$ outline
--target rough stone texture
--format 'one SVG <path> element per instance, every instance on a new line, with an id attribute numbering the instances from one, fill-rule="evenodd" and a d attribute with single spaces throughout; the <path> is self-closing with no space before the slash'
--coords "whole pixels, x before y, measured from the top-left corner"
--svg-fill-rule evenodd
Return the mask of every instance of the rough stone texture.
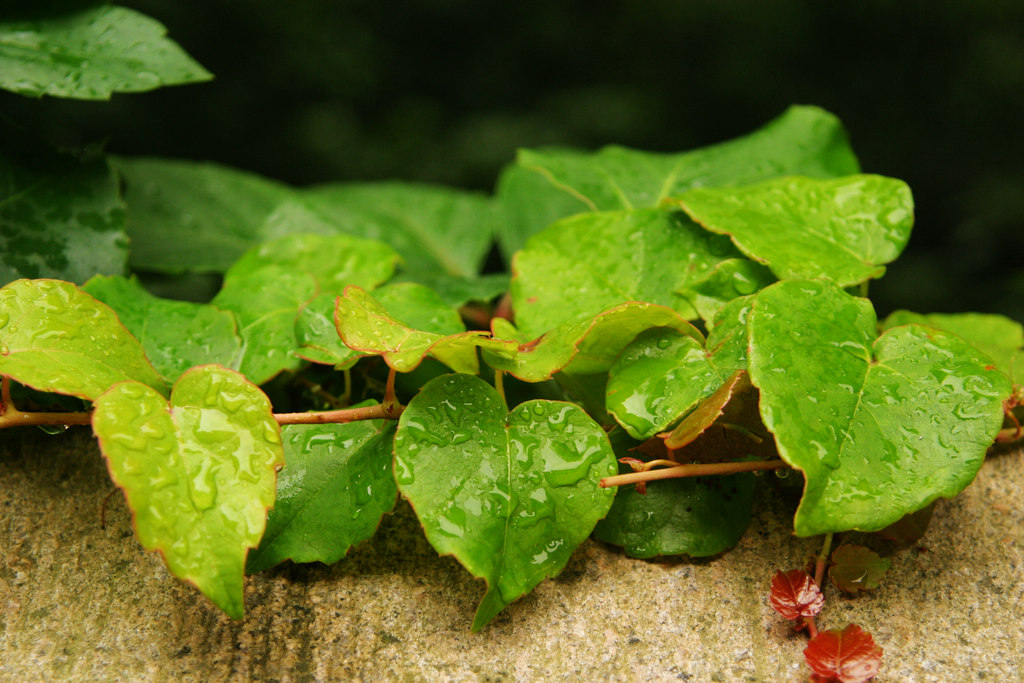
<path id="1" fill-rule="evenodd" d="M 90 432 L 79 428 L 57 438 L 32 430 L 3 430 L 0 442 L 0 680 L 396 680 L 400 681 L 605 680 L 796 681 L 809 677 L 801 652 L 806 640 L 767 607 L 767 588 L 774 569 L 796 567 L 817 550 L 821 539 L 796 539 L 789 531 L 795 499 L 785 485 L 766 474 L 752 526 L 736 549 L 711 560 L 632 561 L 614 549 L 588 540 L 578 551 L 564 573 L 515 603 L 479 634 L 468 630 L 483 587 L 451 559 L 436 556 L 405 505 L 384 522 L 377 536 L 334 566 L 283 566 L 247 579 L 247 619 L 232 623 L 191 587 L 169 576 L 157 556 L 144 553 L 133 537 L 129 514 L 120 495 L 111 497 L 102 529 L 99 506 L 112 487 Z M 841 597 L 830 587 L 819 624 L 826 629 L 855 621 L 871 632 L 886 654 L 880 681 L 1024 680 L 1024 455 L 1019 451 L 990 456 L 977 481 L 955 500 L 940 502 L 928 533 L 920 542 L 898 550 L 873 540 L 894 562 L 880 589 L 855 599 Z"/>

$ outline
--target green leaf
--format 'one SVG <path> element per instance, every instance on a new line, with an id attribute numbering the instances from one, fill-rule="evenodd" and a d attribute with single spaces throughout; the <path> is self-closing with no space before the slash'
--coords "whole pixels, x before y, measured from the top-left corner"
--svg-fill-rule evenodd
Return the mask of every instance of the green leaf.
<path id="1" fill-rule="evenodd" d="M 639 558 L 685 554 L 695 558 L 714 555 L 733 547 L 739 540 L 750 523 L 752 499 L 755 477 L 751 474 L 726 476 L 679 478 L 649 483 L 644 494 L 637 492 L 635 487 L 620 487 L 608 516 L 597 524 L 594 532 L 596 539 L 622 547 L 628 556 Z"/>
<path id="2" fill-rule="evenodd" d="M 746 259 L 727 259 L 722 261 L 708 274 L 707 278 L 693 287 L 690 301 L 693 307 L 704 321 L 709 322 L 713 320 L 718 312 L 729 302 L 743 296 L 751 295 L 776 281 L 770 270 L 764 266 Z"/>
<path id="3" fill-rule="evenodd" d="M 388 243 L 402 256 L 405 271 L 418 274 L 444 274 L 468 277 L 475 276 L 480 270 L 491 246 L 497 215 L 493 200 L 483 195 L 436 186 L 394 182 L 333 184 L 318 186 L 305 190 L 291 202 L 280 206 L 268 219 L 264 231 L 271 237 L 298 232 L 345 233 Z"/>
<path id="4" fill-rule="evenodd" d="M 681 335 L 700 340 L 702 335 L 692 325 L 670 308 L 644 303 L 626 303 L 610 308 L 587 320 L 561 325 L 533 341 L 525 342 L 523 334 L 504 319 L 496 319 L 492 322 L 494 336 L 500 339 L 509 339 L 521 342 L 515 351 L 502 348 L 495 351 L 483 348 L 484 359 L 492 368 L 506 372 L 524 381 L 537 382 L 547 380 L 560 371 L 577 374 L 606 373 L 621 350 L 643 331 L 655 327 L 671 328 Z"/>
<path id="5" fill-rule="evenodd" d="M 905 324 L 918 324 L 954 334 L 962 338 L 992 359 L 999 370 L 1007 374 L 1015 384 L 1024 384 L 1024 326 L 1003 316 L 990 314 L 974 313 L 946 314 L 931 314 L 925 315 L 900 310 L 892 313 L 880 324 L 882 331 Z"/>
<path id="6" fill-rule="evenodd" d="M 881 557 L 873 551 L 863 546 L 842 544 L 832 552 L 829 570 L 829 576 L 836 587 L 847 593 L 856 593 L 860 591 L 877 588 L 881 579 L 891 565 L 891 561 Z"/>
<path id="7" fill-rule="evenodd" d="M 83 283 L 95 274 L 125 274 L 128 255 L 124 205 L 120 199 L 117 178 L 105 161 L 97 160 L 83 162 L 70 157 L 60 156 L 47 149 L 24 150 L 25 160 L 17 159 L 5 148 L 0 156 L 0 282 L 5 283 L 21 277 L 35 278 L 48 277 Z"/>
<path id="8" fill-rule="evenodd" d="M 466 277 L 441 274 L 427 274 L 412 276 L 401 274 L 395 277 L 392 282 L 414 281 L 435 291 L 444 303 L 453 308 L 457 308 L 471 302 L 488 302 L 508 291 L 510 283 L 510 275 L 506 273 L 489 273 L 476 277 Z"/>
<path id="9" fill-rule="evenodd" d="M 611 146 L 594 153 L 564 150 L 541 151 L 525 150 L 520 152 L 517 161 L 520 166 L 537 172 L 577 202 L 561 202 L 558 210 L 578 212 L 652 207 L 691 188 L 698 187 L 747 184 L 785 175 L 802 175 L 825 178 L 858 173 L 859 167 L 840 122 L 831 114 L 815 107 L 791 107 L 779 117 L 753 133 L 727 142 L 680 154 L 652 153 Z M 520 240 L 545 228 L 552 221 L 554 211 L 533 209 L 536 220 L 531 227 L 517 226 L 514 233 Z M 518 192 L 516 198 L 523 203 L 533 202 L 538 194 L 543 205 L 550 202 L 547 193 Z M 519 223 L 525 223 L 530 218 L 520 218 Z M 523 183 L 516 177 L 512 182 Z"/>
<path id="10" fill-rule="evenodd" d="M 400 491 L 409 500 L 424 527 L 428 540 L 440 554 L 453 554 L 473 575 L 485 579 L 489 588 L 478 609 L 472 628 L 479 629 L 511 602 L 563 569 L 574 549 L 588 536 L 596 522 L 608 512 L 614 493 L 599 486 L 598 481 L 617 472 L 614 454 L 603 430 L 576 405 L 562 402 L 528 401 L 508 412 L 496 391 L 482 380 L 468 375 L 452 375 L 431 380 L 412 401 L 401 416 L 395 439 L 395 471 Z"/>
<path id="11" fill-rule="evenodd" d="M 246 567 L 248 573 L 254 573 L 271 567 L 287 559 L 297 562 L 320 562 L 331 564 L 343 558 L 352 546 L 371 537 L 376 530 L 383 515 L 392 510 L 398 496 L 392 468 L 392 445 L 395 422 L 382 420 L 369 420 L 344 424 L 288 425 L 282 429 L 286 465 L 278 478 L 276 504 L 267 519 L 267 527 L 259 547 L 250 554 Z"/>
<path id="12" fill-rule="evenodd" d="M 742 258 L 726 237 L 711 234 L 686 219 L 684 215 L 656 209 L 643 210 L 584 214 L 559 221 L 529 240 L 526 248 L 516 256 L 511 290 L 517 325 L 528 337 L 537 337 L 561 324 L 591 318 L 605 309 L 630 301 L 653 303 L 674 309 L 690 320 L 699 316 L 691 303 L 693 286 L 707 279 L 722 260 Z"/>
<path id="13" fill-rule="evenodd" d="M 765 264 L 781 279 L 827 277 L 842 286 L 849 286 L 884 275 L 884 264 L 893 261 L 906 245 L 913 222 L 913 202 L 909 188 L 901 181 L 880 176 L 857 175 L 828 180 L 799 177 L 780 178 L 741 188 L 699 188 L 688 191 L 679 198 L 680 205 L 692 219 L 713 232 L 730 235 L 739 249 L 750 258 Z"/>
<path id="14" fill-rule="evenodd" d="M 498 244 L 506 264 L 511 264 L 515 253 L 524 248 L 529 237 L 562 218 L 592 210 L 581 198 L 552 183 L 544 174 L 520 165 L 509 165 L 500 174 L 496 192 L 503 219 L 496 233 Z M 578 154 L 568 150 L 566 154 Z M 547 154 L 553 153 L 550 149 Z"/>
<path id="15" fill-rule="evenodd" d="M 35 97 L 46 95 L 87 100 L 108 100 L 112 93 L 143 92 L 166 86 L 210 80 L 213 76 L 190 57 L 175 43 L 166 37 L 166 27 L 153 19 L 128 8 L 112 6 L 99 6 L 71 14 L 38 20 L 0 23 L 0 87 L 24 95 Z"/>
<path id="16" fill-rule="evenodd" d="M 335 320 L 335 312 L 337 295 L 333 293 L 319 295 L 302 308 L 295 323 L 295 336 L 298 347 L 294 353 L 299 357 L 317 364 L 333 365 L 342 369 L 351 367 L 362 355 L 346 346 L 339 336 Z"/>
<path id="17" fill-rule="evenodd" d="M 476 347 L 508 350 L 514 348 L 513 342 L 492 339 L 486 332 L 448 332 L 436 333 L 413 328 L 394 317 L 382 303 L 359 287 L 349 287 L 336 303 L 336 320 L 339 335 L 348 347 L 365 354 L 381 355 L 389 367 L 399 372 L 409 372 L 416 368 L 427 355 L 432 356 L 457 372 L 476 374 L 479 369 Z M 430 318 L 442 322 L 441 311 L 452 311 L 427 288 L 414 289 L 410 288 L 407 292 L 425 302 L 422 309 L 429 319 L 416 321 L 428 328 Z M 407 299 L 414 306 L 402 312 L 408 317 L 414 312 L 416 299 Z"/>
<path id="18" fill-rule="evenodd" d="M 124 179 L 124 200 L 127 206 L 128 230 L 132 242 L 131 265 L 133 269 L 170 273 L 202 271 L 225 272 L 248 249 L 264 240 L 262 226 L 272 211 L 293 193 L 288 187 L 259 176 L 215 164 L 166 159 L 116 157 L 113 163 Z"/>
<path id="19" fill-rule="evenodd" d="M 115 483 L 124 490 L 140 542 L 147 550 L 159 550 L 172 574 L 192 582 L 232 619 L 244 616 L 243 585 L 246 552 L 258 544 L 264 531 L 266 511 L 274 502 L 276 471 L 284 462 L 280 433 L 266 396 L 239 374 L 216 366 L 204 366 L 185 373 L 173 388 L 170 403 L 147 386 L 134 382 L 118 384 L 97 399 L 92 423 Z"/>
<path id="20" fill-rule="evenodd" d="M 164 394 L 169 388 L 147 359 L 142 346 L 125 328 L 111 309 L 69 283 L 57 280 L 18 280 L 0 288 L 0 373 L 41 391 L 65 394 L 93 400 L 114 384 L 128 380 L 137 380 Z"/>
<path id="21" fill-rule="evenodd" d="M 215 364 L 229 366 L 240 357 L 242 341 L 238 334 L 235 317 L 230 313 L 209 305 L 158 298 L 147 292 L 135 278 L 129 279 L 117 276 L 91 278 L 81 289 L 111 307 L 131 334 L 141 342 L 146 354 L 158 372 L 168 381 L 173 383 L 187 370 L 198 365 Z"/>
<path id="22" fill-rule="evenodd" d="M 750 378 L 761 391 L 760 406 L 763 423 L 774 433 L 780 456 L 805 473 L 806 488 L 795 518 L 796 534 L 803 536 L 853 529 L 879 530 L 940 497 L 952 497 L 972 481 L 1002 422 L 1002 401 L 1010 394 L 1010 382 L 984 355 L 956 336 L 912 324 L 892 329 L 875 340 L 876 318 L 869 301 L 848 295 L 836 285 L 825 281 L 782 281 L 757 295 L 748 318 Z"/>

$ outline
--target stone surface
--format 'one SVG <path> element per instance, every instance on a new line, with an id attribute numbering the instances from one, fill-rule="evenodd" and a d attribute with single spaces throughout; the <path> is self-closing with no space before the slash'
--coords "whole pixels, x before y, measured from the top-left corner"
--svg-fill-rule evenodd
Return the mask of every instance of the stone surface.
<path id="1" fill-rule="evenodd" d="M 809 678 L 801 653 L 806 641 L 767 606 L 767 589 L 774 569 L 799 567 L 822 541 L 792 537 L 793 483 L 765 475 L 753 524 L 735 550 L 709 560 L 632 561 L 613 548 L 588 540 L 577 552 L 563 574 L 512 605 L 478 634 L 468 632 L 483 587 L 450 558 L 436 556 L 405 504 L 384 522 L 376 537 L 332 567 L 286 565 L 246 579 L 246 620 L 232 623 L 190 586 L 170 577 L 157 556 L 144 553 L 133 537 L 130 516 L 120 494 L 110 497 L 103 529 L 99 508 L 112 487 L 90 431 L 77 428 L 54 438 L 32 429 L 0 431 L 0 680 L 384 680 L 415 681 L 594 680 L 795 681 Z M 870 631 L 886 653 L 880 681 L 955 681 L 1024 679 L 1024 454 L 1018 451 L 990 456 L 977 480 L 956 500 L 939 502 L 931 528 L 920 542 L 897 549 L 883 542 L 868 541 L 894 561 L 879 589 L 855 598 L 840 597 L 830 586 L 819 626 L 832 629 L 854 621 Z"/>

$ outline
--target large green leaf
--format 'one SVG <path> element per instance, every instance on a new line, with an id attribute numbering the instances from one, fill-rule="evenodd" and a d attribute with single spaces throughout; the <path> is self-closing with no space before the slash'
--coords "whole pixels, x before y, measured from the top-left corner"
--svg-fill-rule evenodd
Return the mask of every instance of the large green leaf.
<path id="1" fill-rule="evenodd" d="M 131 265 L 134 269 L 171 273 L 198 271 L 224 272 L 248 249 L 264 240 L 263 225 L 269 214 L 283 201 L 292 196 L 292 191 L 285 186 L 256 175 L 214 164 L 169 159 L 116 157 L 113 163 L 124 179 L 124 199 L 127 206 L 128 232 L 132 240 Z"/>
<path id="2" fill-rule="evenodd" d="M 684 193 L 679 200 L 682 207 L 696 222 L 715 232 L 730 235 L 735 243 L 748 257 L 768 265 L 777 277 L 791 279 L 826 277 L 845 287 L 882 276 L 885 270 L 883 265 L 895 259 L 906 245 L 913 222 L 913 202 L 909 188 L 901 181 L 880 176 L 857 175 L 838 179 L 822 180 L 804 177 L 786 177 L 739 188 L 697 188 Z"/>
<path id="3" fill-rule="evenodd" d="M 383 515 L 393 510 L 397 496 L 397 489 L 392 470 L 392 444 L 395 425 L 394 421 L 371 420 L 344 424 L 304 425 L 287 425 L 282 430 L 287 465 L 278 478 L 276 503 L 267 518 L 267 527 L 259 547 L 250 554 L 246 566 L 249 573 L 261 571 L 284 561 L 333 563 L 344 557 L 352 546 L 372 536 L 376 530 Z"/>
<path id="4" fill-rule="evenodd" d="M 1024 384 L 1024 326 L 1001 315 L 974 313 L 946 314 L 929 314 L 925 315 L 899 310 L 889 315 L 880 325 L 882 331 L 905 324 L 920 324 L 954 334 L 962 338 L 990 357 L 999 369 L 1008 375 L 1015 384 Z"/>
<path id="5" fill-rule="evenodd" d="M 147 550 L 159 550 L 172 574 L 192 582 L 231 618 L 241 618 L 244 610 L 243 593 L 244 566 L 247 551 L 258 544 L 263 533 L 267 508 L 274 504 L 276 472 L 284 462 L 280 433 L 266 396 L 237 373 L 217 366 L 204 366 L 185 373 L 173 388 L 170 403 L 150 388 L 136 382 L 119 383 L 97 399 L 92 423 L 115 483 L 124 490 L 140 542 Z"/>
<path id="6" fill-rule="evenodd" d="M 297 232 L 347 233 L 388 243 L 403 257 L 405 270 L 419 274 L 445 274 L 469 277 L 477 275 L 491 246 L 497 214 L 493 201 L 483 195 L 437 186 L 392 182 L 321 185 L 305 190 L 292 201 L 280 206 L 268 219 L 265 230 L 270 237 Z"/>
<path id="7" fill-rule="evenodd" d="M 635 337 L 645 330 L 656 327 L 671 328 L 683 336 L 702 341 L 699 331 L 672 309 L 656 305 L 641 303 L 625 303 L 603 311 L 591 319 L 561 325 L 535 340 L 525 341 L 521 332 L 501 317 L 492 321 L 493 335 L 501 339 L 518 340 L 521 344 L 512 352 L 503 348 L 493 351 L 483 348 L 484 360 L 494 369 L 507 372 L 524 381 L 535 382 L 547 380 L 560 371 L 578 374 L 591 374 L 605 372 L 610 368 L 621 350 Z"/>
<path id="8" fill-rule="evenodd" d="M 991 361 L 959 337 L 916 325 L 897 326 L 876 339 L 876 317 L 869 302 L 849 295 L 833 283 L 822 281 L 784 281 L 766 289 L 755 298 L 747 322 L 750 340 L 749 370 L 752 383 L 761 390 L 760 409 L 764 424 L 774 433 L 780 456 L 805 474 L 806 486 L 795 520 L 795 531 L 802 536 L 852 529 L 879 530 L 938 498 L 954 496 L 973 479 L 1002 421 L 1002 402 L 1010 393 L 1008 377 L 991 366 Z"/>
<path id="9" fill-rule="evenodd" d="M 726 237 L 711 234 L 692 223 L 683 214 L 656 209 L 583 214 L 560 221 L 530 239 L 525 249 L 516 255 L 511 289 L 517 325 L 529 337 L 537 337 L 561 324 L 588 319 L 613 306 L 632 301 L 660 304 L 676 310 L 689 320 L 699 316 L 691 302 L 694 297 L 692 287 L 707 279 L 721 261 L 743 257 Z"/>
<path id="10" fill-rule="evenodd" d="M 146 354 L 158 372 L 172 384 L 187 370 L 198 365 L 215 364 L 230 366 L 239 359 L 242 345 L 234 315 L 210 305 L 164 299 L 151 295 L 133 278 L 112 276 L 91 278 L 81 289 L 111 307 L 131 334 L 141 342 Z"/>
<path id="11" fill-rule="evenodd" d="M 20 277 L 36 278 L 49 277 L 83 283 L 95 274 L 124 274 L 128 257 L 124 204 L 120 199 L 117 178 L 106 162 L 99 160 L 83 162 L 70 157 L 59 156 L 47 149 L 32 149 L 8 157 L 9 150 L 0 151 L 0 283 L 6 283 Z"/>
<path id="12" fill-rule="evenodd" d="M 507 215 L 513 223 L 507 228 L 504 240 L 506 254 L 558 218 L 586 210 L 594 211 L 650 207 L 694 187 L 747 184 L 785 175 L 802 175 L 827 178 L 858 173 L 859 167 L 840 122 L 831 114 L 815 107 L 796 106 L 751 134 L 727 142 L 680 154 L 652 153 L 611 146 L 592 153 L 568 150 L 522 150 L 516 164 L 539 174 L 566 196 L 560 198 L 515 174 L 505 179 L 501 188 Z"/>
<path id="13" fill-rule="evenodd" d="M 401 417 L 395 440 L 395 470 L 399 488 L 415 509 L 431 544 L 440 553 L 454 555 L 473 575 L 485 579 L 489 588 L 477 611 L 473 627 L 478 630 L 508 604 L 563 569 L 574 549 L 590 534 L 596 522 L 608 512 L 614 493 L 597 485 L 600 479 L 617 472 L 615 457 L 604 431 L 579 406 L 565 402 L 529 401 L 508 412 L 496 391 L 482 380 L 468 375 L 451 375 L 432 380 L 412 399 Z"/>
<path id="14" fill-rule="evenodd" d="M 165 86 L 209 80 L 213 76 L 166 36 L 166 28 L 153 19 L 128 8 L 105 5 L 86 9 L 71 14 L 35 20 L 0 23 L 0 87 L 21 94 L 36 97 L 44 95 L 89 100 L 107 100 L 114 92 L 142 92 Z"/>
<path id="15" fill-rule="evenodd" d="M 65 394 L 93 400 L 114 384 L 128 380 L 137 380 L 165 394 L 169 388 L 147 359 L 142 346 L 124 327 L 110 308 L 67 282 L 56 280 L 18 280 L 0 288 L 0 373 L 41 391 Z"/>

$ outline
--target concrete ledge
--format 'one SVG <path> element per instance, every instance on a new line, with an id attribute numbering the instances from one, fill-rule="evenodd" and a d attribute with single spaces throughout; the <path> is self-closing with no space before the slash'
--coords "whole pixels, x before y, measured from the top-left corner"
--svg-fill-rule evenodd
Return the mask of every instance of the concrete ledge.
<path id="1" fill-rule="evenodd" d="M 199 593 L 170 576 L 156 556 L 144 553 L 134 538 L 122 496 L 110 498 L 106 529 L 100 528 L 99 505 L 112 487 L 90 431 L 79 428 L 54 438 L 36 430 L 0 431 L 0 681 L 96 680 L 387 680 L 418 681 L 591 680 L 798 681 L 809 677 L 801 654 L 806 641 L 767 606 L 767 589 L 774 570 L 796 567 L 817 550 L 821 539 L 797 539 L 789 532 L 795 499 L 779 485 L 768 486 L 757 496 L 754 522 L 736 549 L 711 560 L 636 561 L 594 541 L 583 544 L 564 573 L 511 606 L 480 634 L 468 630 L 483 588 L 453 560 L 435 555 L 406 505 L 384 522 L 376 537 L 332 567 L 286 565 L 248 579 L 245 622 L 231 622 Z M 880 681 L 1024 680 L 1024 452 L 990 456 L 977 480 L 956 500 L 939 502 L 930 530 L 920 542 L 889 555 L 894 564 L 879 590 L 850 600 L 827 588 L 821 628 L 860 623 L 886 651 Z"/>

